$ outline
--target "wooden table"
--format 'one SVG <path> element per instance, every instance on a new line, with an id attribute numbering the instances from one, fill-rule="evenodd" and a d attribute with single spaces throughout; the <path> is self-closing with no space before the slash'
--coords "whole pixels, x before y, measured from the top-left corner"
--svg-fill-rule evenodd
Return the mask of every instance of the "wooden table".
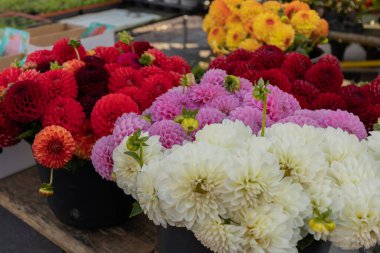
<path id="1" fill-rule="evenodd" d="M 64 225 L 58 221 L 48 207 L 45 198 L 39 196 L 37 192 L 40 182 L 36 168 L 31 168 L 6 178 L 0 180 L 0 205 L 1 205 L 68 253 L 158 253 L 156 233 L 156 227 L 143 215 L 134 218 L 121 226 L 108 229 L 96 230 L 80 230 Z"/>

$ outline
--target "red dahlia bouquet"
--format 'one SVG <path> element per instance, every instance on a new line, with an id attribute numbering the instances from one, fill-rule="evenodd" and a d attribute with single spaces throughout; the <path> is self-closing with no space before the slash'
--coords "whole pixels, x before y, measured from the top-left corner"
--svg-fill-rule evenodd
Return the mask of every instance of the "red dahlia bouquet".
<path id="1" fill-rule="evenodd" d="M 179 85 L 181 76 L 191 71 L 187 62 L 179 56 L 169 57 L 159 50 L 154 48 L 149 42 L 141 41 L 134 41 L 126 34 L 121 34 L 121 40 L 111 47 L 98 47 L 87 51 L 77 39 L 62 39 L 56 42 L 51 50 L 42 50 L 34 52 L 28 55 L 24 66 L 14 66 L 7 68 L 0 73 L 0 148 L 11 146 L 23 139 L 33 142 L 32 149 L 36 162 L 49 169 L 71 168 L 79 163 L 90 159 L 92 147 L 97 139 L 112 133 L 115 120 L 124 113 L 133 112 L 139 114 L 149 107 L 155 98 L 175 86 Z M 51 181 L 40 189 L 41 193 L 49 195 L 53 193 Z"/>

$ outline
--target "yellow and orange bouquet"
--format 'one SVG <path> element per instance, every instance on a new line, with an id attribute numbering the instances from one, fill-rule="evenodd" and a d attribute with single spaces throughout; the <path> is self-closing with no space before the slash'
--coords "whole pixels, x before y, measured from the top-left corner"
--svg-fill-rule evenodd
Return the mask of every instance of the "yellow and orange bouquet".
<path id="1" fill-rule="evenodd" d="M 317 45 L 325 41 L 328 34 L 329 28 L 327 21 L 321 18 L 315 10 L 310 9 L 309 5 L 303 2 L 296 0 L 289 3 L 282 3 L 275 1 L 267 1 L 262 4 L 255 0 L 214 0 L 211 4 L 203 23 L 203 30 L 208 33 L 208 42 L 215 54 L 226 54 L 240 48 L 253 51 L 264 45 L 273 45 L 278 47 L 285 51 L 296 51 L 308 54 Z"/>

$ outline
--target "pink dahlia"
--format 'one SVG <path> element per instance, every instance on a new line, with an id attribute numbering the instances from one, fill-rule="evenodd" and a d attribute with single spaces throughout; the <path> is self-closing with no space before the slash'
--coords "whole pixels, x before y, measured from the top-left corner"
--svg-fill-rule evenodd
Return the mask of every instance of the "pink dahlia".
<path id="1" fill-rule="evenodd" d="M 149 128 L 149 134 L 152 135 L 156 135 L 160 137 L 160 141 L 163 146 L 168 149 L 175 145 L 182 145 L 182 144 L 186 137 L 186 133 L 181 126 L 181 125 L 171 120 L 163 120 L 155 123 Z"/>
<path id="2" fill-rule="evenodd" d="M 300 115 L 292 115 L 294 116 L 289 116 L 277 122 L 280 123 L 292 123 L 296 124 L 300 126 L 308 125 L 310 126 L 319 127 L 319 123 L 315 120 L 312 118 Z"/>
<path id="3" fill-rule="evenodd" d="M 190 87 L 190 90 L 188 91 L 188 95 L 191 100 L 196 104 L 200 106 L 206 104 L 210 101 L 219 96 L 224 95 L 228 95 L 228 92 L 222 86 L 218 86 L 211 84 L 206 84 L 206 83 L 202 85 L 197 85 Z"/>
<path id="4" fill-rule="evenodd" d="M 93 147 L 91 156 L 91 160 L 96 172 L 104 179 L 112 181 L 113 163 L 112 154 L 115 147 L 117 146 L 113 139 L 112 135 L 108 135 L 101 138 L 97 141 Z"/>
<path id="5" fill-rule="evenodd" d="M 260 109 L 249 106 L 245 106 L 243 107 L 239 107 L 232 111 L 228 118 L 229 119 L 234 121 L 238 120 L 243 122 L 243 123 L 251 128 L 253 132 L 257 134 L 260 131 L 262 122 L 262 112 Z M 266 125 L 267 127 L 271 125 L 272 125 L 272 121 L 269 116 L 267 118 Z"/>
<path id="6" fill-rule="evenodd" d="M 202 78 L 201 82 L 200 80 L 200 85 L 205 84 L 212 84 L 222 86 L 224 85 L 225 78 L 227 77 L 227 73 L 223 70 L 219 69 L 211 69 L 207 71 Z"/>
<path id="7" fill-rule="evenodd" d="M 226 115 L 222 112 L 214 108 L 201 108 L 197 114 L 196 117 L 199 123 L 199 130 L 203 128 L 205 126 L 210 124 L 219 123 L 224 119 L 226 118 Z"/>
<path id="8" fill-rule="evenodd" d="M 141 130 L 145 131 L 149 128 L 150 124 L 148 121 L 144 120 L 141 116 L 137 114 L 132 112 L 133 113 L 125 113 L 117 119 L 114 125 L 113 133 L 113 137 L 116 144 L 117 145 L 119 145 L 124 138 L 124 137 L 132 134 L 137 130 L 141 129 Z"/>
<path id="9" fill-rule="evenodd" d="M 228 115 L 229 113 L 238 107 L 240 103 L 238 98 L 235 97 L 237 96 L 231 95 L 223 95 L 218 97 L 217 97 L 212 100 L 208 103 L 205 105 L 208 107 L 214 108 Z"/>

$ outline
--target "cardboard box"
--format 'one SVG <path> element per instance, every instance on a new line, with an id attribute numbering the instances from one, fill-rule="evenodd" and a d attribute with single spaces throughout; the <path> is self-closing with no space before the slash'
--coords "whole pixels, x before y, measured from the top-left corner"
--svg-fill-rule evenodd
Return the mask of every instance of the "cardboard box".
<path id="1" fill-rule="evenodd" d="M 57 23 L 59 24 L 54 24 L 33 28 L 27 30 L 30 34 L 30 41 L 27 50 L 28 54 L 35 51 L 45 49 L 52 49 L 53 44 L 58 40 L 62 38 L 78 37 L 79 38 L 86 29 L 85 27 L 81 26 L 63 23 Z M 113 32 L 106 32 L 103 34 L 91 37 L 81 39 L 82 45 L 87 49 L 91 49 L 98 46 L 110 46 L 114 44 L 115 40 Z"/>
<path id="2" fill-rule="evenodd" d="M 17 55 L 4 56 L 0 57 L 0 71 L 8 67 L 17 60 L 21 60 L 24 56 L 24 54 L 15 54 Z"/>
<path id="3" fill-rule="evenodd" d="M 35 165 L 35 161 L 31 149 L 31 145 L 23 141 L 16 145 L 11 147 L 3 148 L 3 152 L 0 155 L 0 179 L 10 175 L 31 167 Z"/>

